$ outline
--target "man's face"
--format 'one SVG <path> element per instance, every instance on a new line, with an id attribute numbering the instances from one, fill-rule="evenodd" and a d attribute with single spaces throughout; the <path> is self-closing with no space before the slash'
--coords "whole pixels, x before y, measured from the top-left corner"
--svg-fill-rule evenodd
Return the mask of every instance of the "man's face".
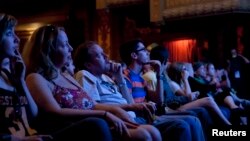
<path id="1" fill-rule="evenodd" d="M 138 43 L 138 47 L 136 51 L 135 52 L 137 56 L 137 62 L 141 64 L 145 64 L 146 63 L 150 60 L 149 53 L 148 51 L 142 43 Z"/>
<path id="2" fill-rule="evenodd" d="M 231 54 L 233 58 L 237 56 L 237 52 L 236 49 L 232 49 L 231 52 Z"/>
<path id="3" fill-rule="evenodd" d="M 106 54 L 104 53 L 102 48 L 97 44 L 95 44 L 89 51 L 89 52 L 91 56 L 90 69 L 96 73 L 101 74 L 109 71 L 110 69 L 109 61 Z"/>

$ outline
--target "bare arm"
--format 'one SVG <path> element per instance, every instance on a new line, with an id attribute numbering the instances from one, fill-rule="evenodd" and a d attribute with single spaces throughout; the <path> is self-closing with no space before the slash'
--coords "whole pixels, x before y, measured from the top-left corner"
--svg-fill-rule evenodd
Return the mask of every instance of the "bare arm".
<path id="1" fill-rule="evenodd" d="M 246 63 L 250 63 L 249 59 L 248 59 L 244 56 L 240 54 L 237 55 L 240 56 L 245 62 Z"/>
<path id="2" fill-rule="evenodd" d="M 125 134 L 129 137 L 129 133 L 126 124 L 122 119 L 117 117 L 112 113 L 116 113 L 118 115 L 120 114 L 116 112 L 115 111 L 116 108 L 112 108 L 111 106 L 100 106 L 94 102 L 95 106 L 95 110 L 72 109 L 70 108 L 61 108 L 60 106 L 54 98 L 52 93 L 52 89 L 49 86 L 49 85 L 48 81 L 39 74 L 35 73 L 33 73 L 28 76 L 26 80 L 28 88 L 30 89 L 31 94 L 34 98 L 38 106 L 44 110 L 49 113 L 53 113 L 60 116 L 67 117 L 83 117 L 81 118 L 88 117 L 100 117 L 105 119 L 109 121 L 114 127 L 118 131 L 120 131 L 120 134 Z M 106 112 L 109 111 L 111 112 Z"/>
<path id="3" fill-rule="evenodd" d="M 190 95 L 192 93 L 190 85 L 188 79 L 189 75 L 187 71 L 185 70 L 183 71 L 182 72 L 182 78 L 184 85 L 184 89 L 183 90 L 186 96 Z"/>
<path id="4" fill-rule="evenodd" d="M 101 110 L 85 110 L 77 109 L 65 108 L 61 108 L 60 106 L 54 98 L 50 87 L 48 86 L 48 82 L 39 74 L 33 73 L 28 76 L 26 80 L 28 88 L 30 89 L 30 92 L 33 97 L 35 100 L 38 106 L 45 110 L 47 112 L 54 113 L 58 115 L 64 116 L 77 117 L 81 116 L 82 117 L 98 116 L 97 117 L 103 116 L 105 111 Z"/>
<path id="5" fill-rule="evenodd" d="M 223 79 L 220 83 L 221 87 L 229 87 L 230 88 L 231 87 L 231 83 L 229 77 L 228 76 L 228 72 L 225 70 L 223 70 L 223 74 L 224 80 Z"/>
<path id="6" fill-rule="evenodd" d="M 164 94 L 162 77 L 165 77 L 162 75 L 164 70 L 163 69 L 161 63 L 157 60 L 150 60 L 150 64 L 152 64 L 152 66 L 153 66 L 156 73 L 157 78 L 156 91 L 151 91 L 153 90 L 148 89 L 148 93 L 150 100 L 156 103 L 161 104 L 164 102 Z"/>
<path id="7" fill-rule="evenodd" d="M 11 73 L 16 81 L 15 87 L 17 88 L 18 92 L 24 94 L 26 97 L 29 104 L 28 104 L 30 112 L 34 118 L 38 113 L 38 109 L 36 104 L 30 93 L 29 89 L 27 87 L 25 80 L 25 74 L 26 68 L 22 58 L 18 50 L 17 50 L 15 51 L 16 55 L 13 59 L 14 60 L 10 60 L 10 69 Z"/>
<path id="8" fill-rule="evenodd" d="M 133 98 L 128 89 L 125 78 L 124 77 L 122 70 L 122 67 L 120 63 L 116 63 L 112 62 L 111 65 L 111 70 L 110 70 L 115 78 L 116 84 L 117 84 L 122 95 L 127 101 L 127 102 L 131 104 L 131 103 L 135 103 L 134 102 Z"/>

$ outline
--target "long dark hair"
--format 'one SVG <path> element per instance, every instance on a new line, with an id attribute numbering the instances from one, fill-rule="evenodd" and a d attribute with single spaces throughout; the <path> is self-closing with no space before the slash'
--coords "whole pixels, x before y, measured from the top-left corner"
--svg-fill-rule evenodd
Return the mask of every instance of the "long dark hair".
<path id="1" fill-rule="evenodd" d="M 9 29 L 15 27 L 17 25 L 17 21 L 16 18 L 11 15 L 6 14 L 4 13 L 0 13 L 0 52 L 2 52 L 2 48 L 3 44 L 2 46 L 3 35 L 7 29 Z M 7 57 L 2 54 L 0 54 L 0 58 L 1 62 L 3 58 L 4 60 L 5 57 Z"/>

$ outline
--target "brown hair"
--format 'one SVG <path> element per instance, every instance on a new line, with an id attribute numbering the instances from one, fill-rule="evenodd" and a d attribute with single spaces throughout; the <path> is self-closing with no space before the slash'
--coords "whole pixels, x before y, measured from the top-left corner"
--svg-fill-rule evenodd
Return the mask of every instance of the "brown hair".
<path id="1" fill-rule="evenodd" d="M 17 25 L 17 21 L 16 18 L 11 15 L 6 14 L 4 13 L 0 13 L 0 47 L 1 45 L 1 44 L 4 32 L 8 29 L 13 27 Z"/>
<path id="2" fill-rule="evenodd" d="M 77 48 L 74 55 L 74 61 L 76 69 L 76 71 L 82 70 L 84 69 L 88 69 L 85 66 L 85 64 L 91 61 L 91 55 L 89 53 L 90 48 L 95 45 L 98 45 L 98 43 L 94 41 L 85 41 L 87 42 L 83 43 L 77 47 Z"/>
<path id="3" fill-rule="evenodd" d="M 64 32 L 64 28 L 51 25 L 47 25 L 41 27 L 36 30 L 35 30 L 30 39 L 26 44 L 23 50 L 23 57 L 25 62 L 27 66 L 27 74 L 32 73 L 30 72 L 35 72 L 39 73 L 45 77 L 46 79 L 51 80 L 58 76 L 57 71 L 53 63 L 53 55 L 56 50 L 56 48 L 58 33 L 62 29 Z"/>

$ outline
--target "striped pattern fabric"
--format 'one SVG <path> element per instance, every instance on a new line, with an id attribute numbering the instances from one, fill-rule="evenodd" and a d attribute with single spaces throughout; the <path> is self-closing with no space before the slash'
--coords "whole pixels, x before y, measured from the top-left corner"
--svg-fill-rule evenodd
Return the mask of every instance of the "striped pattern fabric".
<path id="1" fill-rule="evenodd" d="M 145 88 L 146 84 L 144 80 L 141 76 L 140 74 L 137 74 L 132 71 L 128 69 L 127 68 L 124 72 L 124 73 L 127 83 L 128 88 L 132 95 L 134 100 L 136 103 L 140 103 L 145 102 L 146 92 Z"/>

